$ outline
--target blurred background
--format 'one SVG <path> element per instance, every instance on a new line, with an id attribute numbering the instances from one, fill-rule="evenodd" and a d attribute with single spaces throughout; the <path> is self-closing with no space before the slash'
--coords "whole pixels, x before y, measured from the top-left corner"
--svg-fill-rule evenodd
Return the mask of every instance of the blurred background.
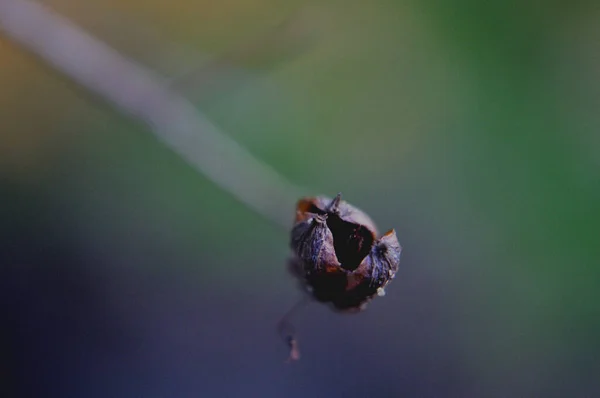
<path id="1" fill-rule="evenodd" d="M 2 35 L 0 48 L 0 396 L 15 397 L 600 397 L 600 249 L 598 227 L 600 212 L 600 8 L 595 1 L 494 1 L 323 1 L 229 0 L 225 1 L 49 0 L 43 2 L 122 54 L 156 71 L 229 136 L 311 194 L 335 195 L 340 190 L 349 202 L 366 210 L 383 230 L 395 227 L 404 250 L 400 269 L 386 296 L 375 300 L 359 315 L 342 315 L 313 303 L 295 321 L 303 357 L 299 362 L 286 366 L 287 349 L 275 331 L 275 323 L 301 295 L 285 268 L 290 233 L 245 207 L 158 141 L 143 124 L 123 115 Z"/>

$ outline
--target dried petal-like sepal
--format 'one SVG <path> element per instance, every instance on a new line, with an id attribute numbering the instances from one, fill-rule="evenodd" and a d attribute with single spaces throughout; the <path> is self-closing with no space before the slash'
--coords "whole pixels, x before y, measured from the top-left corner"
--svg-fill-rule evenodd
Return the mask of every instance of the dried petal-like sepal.
<path id="1" fill-rule="evenodd" d="M 398 241 L 394 230 L 390 230 L 374 244 L 370 254 L 361 265 L 361 272 L 366 276 L 364 281 L 368 281 L 369 286 L 374 289 L 379 294 L 383 294 L 378 290 L 384 288 L 395 276 L 398 269 L 402 249 Z"/>
<path id="2" fill-rule="evenodd" d="M 291 246 L 299 260 L 303 263 L 305 272 L 309 273 L 320 270 L 325 270 L 327 267 L 332 268 L 340 266 L 335 254 L 333 236 L 326 223 L 327 215 L 314 214 L 312 218 L 309 218 L 296 224 L 292 231 L 292 237 Z"/>

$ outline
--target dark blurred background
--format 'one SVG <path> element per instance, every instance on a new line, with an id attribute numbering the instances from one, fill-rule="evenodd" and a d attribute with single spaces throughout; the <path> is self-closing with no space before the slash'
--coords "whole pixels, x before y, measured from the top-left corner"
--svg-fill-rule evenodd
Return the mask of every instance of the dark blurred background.
<path id="1" fill-rule="evenodd" d="M 303 357 L 298 363 L 284 365 L 288 350 L 276 334 L 275 324 L 300 295 L 284 264 L 288 255 L 288 231 L 274 226 L 191 168 L 150 134 L 145 126 L 122 115 L 4 37 L 0 37 L 0 396 L 14 397 L 600 397 L 600 250 L 598 228 L 600 213 L 600 5 L 593 1 L 348 1 L 230 0 L 226 1 L 48 0 L 47 4 L 123 54 L 159 72 L 227 134 L 291 180 L 310 189 L 309 194 L 343 194 L 347 200 L 367 211 L 383 230 L 394 227 L 404 248 L 401 268 L 384 298 L 374 300 L 364 314 L 340 315 L 313 303 L 296 320 Z"/>

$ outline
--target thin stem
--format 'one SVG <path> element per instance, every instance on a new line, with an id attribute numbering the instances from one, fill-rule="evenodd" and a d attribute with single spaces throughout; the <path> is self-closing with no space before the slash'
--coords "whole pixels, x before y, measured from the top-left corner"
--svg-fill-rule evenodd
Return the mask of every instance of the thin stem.
<path id="1" fill-rule="evenodd" d="M 311 300 L 309 296 L 305 295 L 292 306 L 281 318 L 277 325 L 278 332 L 282 338 L 289 347 L 290 351 L 287 362 L 295 361 L 300 359 L 300 353 L 295 328 L 291 322 L 291 318 L 297 314 L 299 310 L 305 307 Z"/>
<path id="2" fill-rule="evenodd" d="M 156 137 L 197 170 L 250 208 L 282 227 L 289 228 L 295 203 L 304 190 L 290 182 L 271 167 L 256 158 L 236 142 L 223 133 L 185 99 L 166 85 L 157 74 L 127 58 L 43 5 L 29 0 L 0 0 L 0 30 L 4 30 L 5 35 L 64 75 L 113 105 L 121 112 L 148 125 Z"/>

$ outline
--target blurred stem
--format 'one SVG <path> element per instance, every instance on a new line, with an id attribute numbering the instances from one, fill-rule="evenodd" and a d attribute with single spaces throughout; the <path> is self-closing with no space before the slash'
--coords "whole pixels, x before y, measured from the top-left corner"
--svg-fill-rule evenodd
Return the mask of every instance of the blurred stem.
<path id="1" fill-rule="evenodd" d="M 157 138 L 180 156 L 194 168 L 249 207 L 276 224 L 288 228 L 291 222 L 295 203 L 303 191 L 288 181 L 275 170 L 253 156 L 236 142 L 224 134 L 185 99 L 171 89 L 152 71 L 125 57 L 43 5 L 29 0 L 0 0 L 0 28 L 7 37 L 51 66 L 56 70 L 112 104 L 121 112 L 148 125 Z"/>

